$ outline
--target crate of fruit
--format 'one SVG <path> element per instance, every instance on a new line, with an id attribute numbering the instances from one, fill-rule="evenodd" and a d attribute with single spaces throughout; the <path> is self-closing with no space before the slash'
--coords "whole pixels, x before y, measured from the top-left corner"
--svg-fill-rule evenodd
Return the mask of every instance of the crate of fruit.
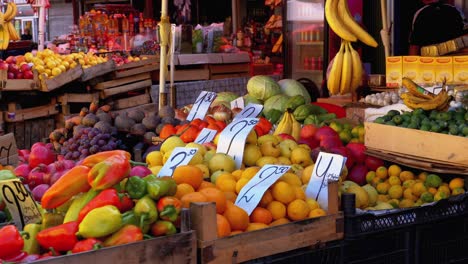
<path id="1" fill-rule="evenodd" d="M 94 65 L 89 67 L 83 68 L 83 73 L 80 79 L 82 82 L 90 80 L 99 76 L 101 76 L 109 73 L 114 71 L 116 66 L 115 67 L 115 62 L 110 59 L 105 62 Z"/>
<path id="2" fill-rule="evenodd" d="M 12 70 L 0 70 L 0 91 L 24 91 L 39 90 L 39 82 L 38 75 L 36 71 L 32 71 L 29 65 L 23 63 L 24 66 L 19 67 L 15 66 Z"/>
<path id="3" fill-rule="evenodd" d="M 45 92 L 49 92 L 61 87 L 66 84 L 70 83 L 80 78 L 83 74 L 83 70 L 81 65 L 77 64 L 74 68 L 72 68 L 53 77 L 47 77 L 46 75 L 42 74 L 40 76 L 40 90 Z"/>

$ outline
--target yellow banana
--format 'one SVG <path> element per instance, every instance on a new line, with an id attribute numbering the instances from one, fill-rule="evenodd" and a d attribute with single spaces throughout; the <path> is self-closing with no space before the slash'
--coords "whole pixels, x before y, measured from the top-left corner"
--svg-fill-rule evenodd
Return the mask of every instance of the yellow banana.
<path id="1" fill-rule="evenodd" d="M 273 54 L 274 53 L 277 53 L 278 51 L 282 51 L 281 50 L 283 39 L 283 35 L 282 33 L 274 45 L 272 49 Z"/>
<path id="2" fill-rule="evenodd" d="M 363 71 L 361 59 L 359 53 L 355 50 L 353 48 L 351 44 L 352 43 L 348 43 L 348 47 L 351 54 L 352 60 L 352 75 L 350 87 L 351 91 L 352 92 L 356 91 L 357 88 L 361 85 L 362 81 L 362 77 Z"/>
<path id="3" fill-rule="evenodd" d="M 290 112 L 286 111 L 283 115 L 283 116 L 273 134 L 276 135 L 285 133 L 287 134 L 291 134 L 292 126 L 292 121 L 291 117 L 292 115 Z"/>
<path id="4" fill-rule="evenodd" d="M 20 40 L 20 35 L 19 37 L 18 33 L 15 28 L 12 22 L 11 21 L 9 22 L 4 26 L 8 26 L 7 27 L 10 37 L 10 39 L 14 41 L 19 40 Z"/>
<path id="5" fill-rule="evenodd" d="M 328 89 L 331 95 L 335 95 L 339 93 L 340 91 L 340 82 L 343 63 L 343 54 L 344 46 L 342 42 L 340 49 L 336 55 L 335 56 L 333 60 L 330 72 L 328 77 L 327 82 Z"/>
<path id="6" fill-rule="evenodd" d="M 408 98 L 403 98 L 404 103 L 410 108 L 415 109 L 420 108 L 424 110 L 432 110 L 442 106 L 447 101 L 447 97 L 449 97 L 445 89 L 444 89 L 432 99 L 429 100 L 425 102 L 420 103 L 416 103 L 412 101 Z"/>
<path id="7" fill-rule="evenodd" d="M 435 97 L 434 94 L 431 93 L 427 91 L 423 88 L 418 85 L 413 81 L 410 79 L 406 77 L 403 77 L 402 80 L 402 85 L 407 88 L 410 93 L 415 96 L 426 99 L 431 99 Z"/>
<path id="8" fill-rule="evenodd" d="M 340 17 L 344 24 L 350 32 L 356 36 L 359 40 L 367 45 L 376 48 L 378 44 L 375 39 L 358 24 L 354 19 L 349 10 L 348 0 L 338 0 L 337 9 L 338 17 Z"/>
<path id="9" fill-rule="evenodd" d="M 415 96 L 408 92 L 407 92 L 400 95 L 400 98 L 404 100 L 405 99 L 406 99 L 414 103 L 424 103 L 429 101 L 431 99 L 426 99 L 418 97 Z"/>
<path id="10" fill-rule="evenodd" d="M 325 2 L 325 16 L 328 23 L 331 29 L 341 38 L 348 41 L 356 41 L 357 39 L 355 35 L 351 32 L 348 29 L 344 23 L 339 16 L 337 11 L 338 5 L 338 0 L 328 0 L 326 1 Z"/>
<path id="11" fill-rule="evenodd" d="M 4 13 L 4 20 L 7 21 L 11 20 L 14 16 L 13 11 L 14 11 L 13 9 L 12 2 L 9 2 L 7 5 L 6 11 Z"/>
<path id="12" fill-rule="evenodd" d="M 349 42 L 345 41 L 344 45 L 343 62 L 342 72 L 341 76 L 340 85 L 340 94 L 345 94 L 350 92 L 350 87 L 352 79 L 352 58 L 348 45 Z"/>
<path id="13" fill-rule="evenodd" d="M 16 17 L 18 10 L 17 12 L 17 7 L 16 3 L 12 2 L 10 2 L 13 8 L 13 13 L 12 11 L 13 15 L 11 18 L 12 19 Z"/>
<path id="14" fill-rule="evenodd" d="M 7 28 L 6 29 L 4 25 L 0 25 L 0 50 L 6 50 L 8 48 L 9 40 L 10 40 L 9 35 Z"/>
<path id="15" fill-rule="evenodd" d="M 291 115 L 292 124 L 292 128 L 291 135 L 297 142 L 300 138 L 300 134 L 301 130 L 302 127 L 300 122 L 295 119 L 293 115 Z"/>

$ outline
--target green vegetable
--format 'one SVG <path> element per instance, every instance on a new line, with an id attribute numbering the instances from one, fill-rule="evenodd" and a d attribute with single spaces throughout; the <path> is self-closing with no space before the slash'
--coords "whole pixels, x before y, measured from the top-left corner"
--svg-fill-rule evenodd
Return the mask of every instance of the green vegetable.
<path id="1" fill-rule="evenodd" d="M 107 205 L 102 207 L 96 208 L 92 210 L 85 216 L 83 220 L 79 225 L 78 234 L 83 237 L 88 238 L 98 238 L 110 235 L 120 229 L 122 225 L 122 216 L 120 212 L 116 206 L 111 205 Z"/>
<path id="2" fill-rule="evenodd" d="M 147 181 L 146 181 L 141 178 L 137 176 L 131 176 L 126 183 L 125 188 L 126 191 L 132 199 L 139 199 L 145 196 L 147 192 Z"/>
<path id="3" fill-rule="evenodd" d="M 275 95 L 280 94 L 281 92 L 279 84 L 270 77 L 269 76 L 261 75 L 257 75 L 252 77 L 251 77 L 247 83 L 247 90 L 249 94 L 250 95 L 257 99 L 262 100 L 266 100 L 271 97 Z"/>

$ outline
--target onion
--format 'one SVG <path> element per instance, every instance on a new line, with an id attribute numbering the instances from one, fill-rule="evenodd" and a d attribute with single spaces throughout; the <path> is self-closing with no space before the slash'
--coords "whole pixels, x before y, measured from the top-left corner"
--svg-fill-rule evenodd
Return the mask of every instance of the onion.
<path id="1" fill-rule="evenodd" d="M 222 121 L 226 121 L 230 120 L 232 116 L 232 112 L 229 108 L 222 104 L 214 107 L 213 107 L 212 111 L 213 113 L 213 117 L 217 120 Z"/>
<path id="2" fill-rule="evenodd" d="M 187 116 L 188 116 L 188 112 L 186 112 L 185 108 L 180 108 L 182 109 L 176 109 L 175 112 L 175 118 L 180 120 L 182 121 L 186 120 Z"/>

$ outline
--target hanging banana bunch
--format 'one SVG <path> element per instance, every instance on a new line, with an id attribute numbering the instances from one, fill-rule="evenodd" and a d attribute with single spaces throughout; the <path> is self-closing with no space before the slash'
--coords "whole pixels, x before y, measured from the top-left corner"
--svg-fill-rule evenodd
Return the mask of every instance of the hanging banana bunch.
<path id="1" fill-rule="evenodd" d="M 17 13 L 17 7 L 15 3 L 13 2 L 8 2 L 7 7 L 5 12 L 0 12 L 0 50 L 6 50 L 8 47 L 10 40 L 17 41 L 15 40 L 20 40 L 20 37 L 14 26 L 12 21 L 15 17 Z"/>

